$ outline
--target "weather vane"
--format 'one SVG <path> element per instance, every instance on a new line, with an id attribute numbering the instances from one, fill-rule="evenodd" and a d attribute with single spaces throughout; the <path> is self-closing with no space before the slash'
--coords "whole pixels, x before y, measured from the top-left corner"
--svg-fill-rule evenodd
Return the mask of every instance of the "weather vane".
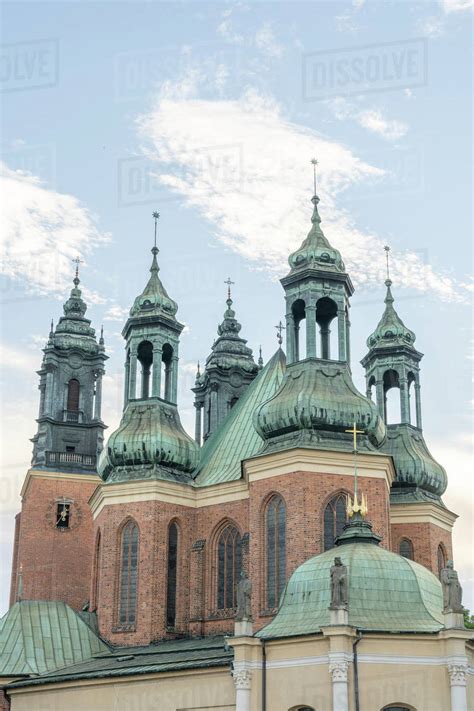
<path id="1" fill-rule="evenodd" d="M 313 168 L 314 188 L 314 195 L 316 195 L 317 189 L 317 185 L 316 178 L 317 180 L 316 171 L 316 166 L 318 165 L 318 161 L 316 158 L 312 158 L 311 161 L 312 166 L 313 164 Z"/>
<path id="2" fill-rule="evenodd" d="M 386 255 L 386 265 L 387 277 L 387 281 L 390 281 L 389 263 L 389 259 L 390 247 L 386 245 L 384 248 Z"/>
<path id="3" fill-rule="evenodd" d="M 228 287 L 228 298 L 230 301 L 231 297 L 231 285 L 233 285 L 236 283 L 232 281 L 230 277 L 228 277 L 224 282 Z"/>
<path id="4" fill-rule="evenodd" d="M 348 497 L 347 512 L 349 517 L 358 512 L 364 517 L 367 515 L 367 504 L 365 495 L 362 493 L 361 503 L 358 502 L 358 472 L 357 457 L 358 453 L 357 442 L 357 434 L 365 434 L 365 430 L 358 430 L 355 421 L 352 428 L 344 431 L 353 435 L 354 472 L 354 501 L 351 503 L 350 496 Z"/>
<path id="5" fill-rule="evenodd" d="M 157 222 L 160 216 L 160 213 L 156 211 L 155 210 L 152 214 L 152 215 L 154 219 L 154 249 L 156 249 L 157 235 Z"/>
<path id="6" fill-rule="evenodd" d="M 283 340 L 282 336 L 282 332 L 285 328 L 280 320 L 279 324 L 276 326 L 275 327 L 277 330 L 277 339 L 280 346 L 282 345 Z"/>

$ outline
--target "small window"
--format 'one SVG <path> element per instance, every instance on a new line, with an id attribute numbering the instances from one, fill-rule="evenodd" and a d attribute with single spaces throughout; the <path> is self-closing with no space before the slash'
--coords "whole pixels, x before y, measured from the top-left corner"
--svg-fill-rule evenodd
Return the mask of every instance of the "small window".
<path id="1" fill-rule="evenodd" d="M 74 453 L 75 451 L 75 446 L 66 446 L 66 452 L 69 453 Z"/>
<path id="2" fill-rule="evenodd" d="M 168 536 L 168 564 L 167 587 L 167 628 L 174 628 L 176 623 L 177 582 L 177 569 L 178 547 L 178 528 L 177 524 L 173 522 L 169 527 Z"/>
<path id="3" fill-rule="evenodd" d="M 445 567 L 446 569 L 446 555 L 443 547 L 441 544 L 438 546 L 437 555 L 438 575 L 441 576 L 441 572 Z"/>
<path id="4" fill-rule="evenodd" d="M 80 385 L 78 379 L 71 379 L 68 384 L 67 401 L 67 410 L 71 411 L 75 411 L 79 410 L 79 403 Z"/>
<path id="5" fill-rule="evenodd" d="M 324 512 L 324 551 L 334 548 L 336 539 L 343 531 L 347 521 L 347 499 L 345 494 L 340 493 L 331 500 L 327 505 Z"/>
<path id="6" fill-rule="evenodd" d="M 70 524 L 70 504 L 65 502 L 60 502 L 57 504 L 56 521 L 56 527 L 59 529 L 68 529 Z"/>
<path id="7" fill-rule="evenodd" d="M 119 611 L 119 623 L 123 625 L 134 625 L 136 621 L 137 599 L 138 559 L 139 536 L 138 527 L 133 521 L 128 521 L 122 530 L 121 551 L 120 582 Z"/>
<path id="8" fill-rule="evenodd" d="M 414 552 L 413 545 L 411 540 L 405 538 L 400 541 L 399 547 L 399 551 L 400 555 L 410 560 L 414 560 Z"/>
<path id="9" fill-rule="evenodd" d="M 235 527 L 228 525 L 223 530 L 219 537 L 217 547 L 217 605 L 218 609 L 230 609 L 236 607 L 236 591 L 241 569 L 241 541 L 239 533 Z"/>

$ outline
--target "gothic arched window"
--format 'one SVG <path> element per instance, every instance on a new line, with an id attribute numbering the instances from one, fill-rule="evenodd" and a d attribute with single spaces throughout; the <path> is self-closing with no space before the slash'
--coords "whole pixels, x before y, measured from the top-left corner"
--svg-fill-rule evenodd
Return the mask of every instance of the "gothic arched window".
<path id="1" fill-rule="evenodd" d="M 327 505 L 324 512 L 324 550 L 328 550 L 334 547 L 336 538 L 341 534 L 347 521 L 347 496 L 341 493 L 332 498 Z"/>
<path id="2" fill-rule="evenodd" d="M 411 540 L 404 537 L 400 542 L 399 547 L 399 554 L 407 559 L 414 560 L 414 551 L 413 544 Z"/>
<path id="3" fill-rule="evenodd" d="M 99 529 L 96 538 L 94 564 L 93 586 L 92 605 L 92 610 L 97 610 L 98 606 L 99 596 L 100 574 L 100 566 L 101 544 L 101 533 Z"/>
<path id="4" fill-rule="evenodd" d="M 138 552 L 139 538 L 138 527 L 134 521 L 129 520 L 122 529 L 121 542 L 121 554 L 120 577 L 119 584 L 120 588 L 119 601 L 119 623 L 125 625 L 134 625 L 136 621 L 137 595 Z"/>
<path id="5" fill-rule="evenodd" d="M 229 524 L 222 531 L 219 536 L 217 546 L 217 609 L 224 609 L 234 608 L 236 605 L 236 590 L 241 568 L 241 540 L 238 530 L 233 526 Z"/>
<path id="6" fill-rule="evenodd" d="M 170 628 L 174 628 L 176 620 L 177 579 L 178 542 L 179 533 L 177 524 L 174 522 L 169 526 L 168 533 L 167 582 L 166 625 Z"/>
<path id="7" fill-rule="evenodd" d="M 438 576 L 440 576 L 443 569 L 446 568 L 446 554 L 444 548 L 442 544 L 438 545 L 437 556 Z"/>
<path id="8" fill-rule="evenodd" d="M 79 410 L 79 403 L 80 385 L 78 379 L 71 379 L 68 384 L 67 397 L 67 410 L 71 411 L 75 411 Z"/>
<path id="9" fill-rule="evenodd" d="M 266 550 L 266 603 L 268 608 L 273 608 L 278 604 L 280 596 L 286 581 L 286 509 L 285 504 L 280 496 L 276 495 L 269 500 L 265 512 Z"/>

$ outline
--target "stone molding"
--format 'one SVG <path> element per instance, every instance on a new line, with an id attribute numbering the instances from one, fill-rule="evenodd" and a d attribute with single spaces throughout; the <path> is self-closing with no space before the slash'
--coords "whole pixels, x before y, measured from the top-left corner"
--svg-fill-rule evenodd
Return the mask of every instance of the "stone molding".
<path id="1" fill-rule="evenodd" d="M 419 502 L 410 504 L 404 503 L 390 505 L 390 525 L 397 524 L 429 523 L 439 527 L 451 533 L 455 522 L 458 516 L 442 506 L 438 504 L 429 502 Z"/>
<path id="2" fill-rule="evenodd" d="M 83 482 L 92 483 L 98 485 L 102 482 L 100 478 L 96 473 L 84 474 L 71 472 L 51 471 L 35 469 L 28 469 L 20 494 L 22 498 L 26 495 L 31 482 L 34 479 L 67 480 L 73 480 L 79 482 Z"/>
<path id="3" fill-rule="evenodd" d="M 466 679 L 468 672 L 468 667 L 467 663 L 449 663 L 447 667 L 450 679 L 450 686 L 466 686 Z"/>
<path id="4" fill-rule="evenodd" d="M 240 670 L 234 670 L 232 675 L 233 675 L 234 682 L 236 689 L 245 690 L 250 690 L 251 686 L 251 672 L 247 669 L 242 669 Z"/>
<path id="5" fill-rule="evenodd" d="M 345 660 L 340 660 L 336 661 L 330 661 L 329 666 L 329 673 L 331 674 L 333 682 L 347 682 L 348 678 L 349 662 Z"/>

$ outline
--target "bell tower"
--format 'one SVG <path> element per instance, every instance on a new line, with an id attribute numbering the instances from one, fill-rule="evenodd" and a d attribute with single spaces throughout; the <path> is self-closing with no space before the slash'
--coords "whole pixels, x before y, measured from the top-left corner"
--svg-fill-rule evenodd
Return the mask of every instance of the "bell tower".
<path id="1" fill-rule="evenodd" d="M 102 331 L 98 341 L 90 320 L 85 317 L 87 307 L 79 288 L 79 259 L 77 259 L 73 288 L 63 308 L 64 314 L 54 328 L 52 323 L 39 374 L 40 400 L 37 431 L 33 439 L 33 454 L 31 467 L 26 476 L 21 493 L 22 503 L 16 522 L 11 589 L 11 605 L 18 600 L 60 600 L 80 610 L 88 601 L 93 542 L 93 526 L 88 501 L 98 484 L 97 459 L 103 445 L 104 424 L 101 417 L 102 380 L 106 358 Z"/>

